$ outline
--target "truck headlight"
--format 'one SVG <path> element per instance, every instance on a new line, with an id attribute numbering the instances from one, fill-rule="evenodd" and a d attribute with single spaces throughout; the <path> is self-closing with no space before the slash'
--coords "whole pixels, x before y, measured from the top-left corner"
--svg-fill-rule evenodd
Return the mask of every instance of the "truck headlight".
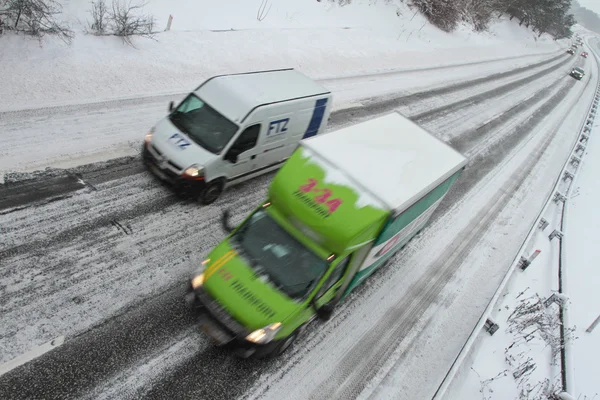
<path id="1" fill-rule="evenodd" d="M 204 273 L 200 273 L 191 279 L 191 284 L 193 289 L 196 289 L 202 286 L 205 280 L 205 276 Z"/>
<path id="2" fill-rule="evenodd" d="M 210 261 L 210 259 L 205 259 L 202 263 L 202 265 L 191 278 L 191 284 L 193 289 L 197 289 L 203 285 L 206 278 L 205 277 L 204 271 L 206 266 Z"/>
<path id="3" fill-rule="evenodd" d="M 196 164 L 194 164 L 185 169 L 185 170 L 183 174 L 188 177 L 192 178 L 193 179 L 202 179 L 203 177 L 203 167 L 200 166 Z"/>
<path id="4" fill-rule="evenodd" d="M 269 325 L 261 329 L 256 330 L 247 336 L 245 339 L 253 343 L 260 344 L 265 344 L 271 342 L 275 336 L 278 331 L 282 328 L 282 324 L 280 322 L 276 322 Z"/>

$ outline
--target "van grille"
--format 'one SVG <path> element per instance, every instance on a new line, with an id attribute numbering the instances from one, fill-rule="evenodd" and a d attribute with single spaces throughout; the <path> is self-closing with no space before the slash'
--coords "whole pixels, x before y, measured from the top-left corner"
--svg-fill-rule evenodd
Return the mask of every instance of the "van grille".
<path id="1" fill-rule="evenodd" d="M 170 165 L 175 169 L 179 171 L 183 169 L 182 167 L 176 164 L 170 160 L 168 162 L 169 166 Z"/>
<path id="2" fill-rule="evenodd" d="M 152 144 L 152 149 L 157 155 L 162 156 L 162 153 L 153 145 Z"/>

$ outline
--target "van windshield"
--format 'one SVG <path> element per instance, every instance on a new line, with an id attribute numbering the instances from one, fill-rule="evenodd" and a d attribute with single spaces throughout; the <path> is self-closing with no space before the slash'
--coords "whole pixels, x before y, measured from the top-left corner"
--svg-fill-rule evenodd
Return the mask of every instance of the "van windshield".
<path id="1" fill-rule="evenodd" d="M 232 244 L 238 253 L 248 262 L 259 277 L 266 280 L 294 300 L 299 300 L 305 297 L 314 287 L 325 272 L 328 266 L 327 262 L 320 258 L 287 232 L 264 210 L 260 209 L 249 218 L 232 237 Z"/>
<path id="2" fill-rule="evenodd" d="M 170 121 L 180 130 L 187 135 L 196 143 L 212 153 L 219 154 L 224 148 L 234 135 L 238 129 L 237 125 L 229 120 L 195 95 L 191 93 L 169 116 Z"/>

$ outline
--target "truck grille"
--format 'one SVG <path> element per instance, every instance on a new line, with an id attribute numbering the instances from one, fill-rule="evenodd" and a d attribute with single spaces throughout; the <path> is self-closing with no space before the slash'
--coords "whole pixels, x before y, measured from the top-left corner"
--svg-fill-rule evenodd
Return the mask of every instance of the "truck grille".
<path id="1" fill-rule="evenodd" d="M 196 294 L 201 303 L 203 304 L 211 316 L 221 325 L 235 336 L 243 337 L 247 336 L 250 332 L 235 320 L 231 316 L 226 310 L 211 297 L 201 288 L 196 289 Z"/>

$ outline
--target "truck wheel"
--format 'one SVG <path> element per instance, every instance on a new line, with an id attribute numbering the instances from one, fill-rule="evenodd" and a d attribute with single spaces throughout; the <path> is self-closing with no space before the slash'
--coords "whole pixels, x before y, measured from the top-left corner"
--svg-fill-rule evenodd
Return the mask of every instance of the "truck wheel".
<path id="1" fill-rule="evenodd" d="M 219 181 L 214 181 L 207 184 L 207 185 L 200 196 L 200 200 L 202 204 L 207 205 L 211 204 L 216 201 L 221 194 L 223 190 L 223 184 Z"/>
<path id="2" fill-rule="evenodd" d="M 288 349 L 290 348 L 297 338 L 298 336 L 298 329 L 295 331 L 283 341 L 273 353 L 274 356 L 278 356 L 282 354 Z"/>

